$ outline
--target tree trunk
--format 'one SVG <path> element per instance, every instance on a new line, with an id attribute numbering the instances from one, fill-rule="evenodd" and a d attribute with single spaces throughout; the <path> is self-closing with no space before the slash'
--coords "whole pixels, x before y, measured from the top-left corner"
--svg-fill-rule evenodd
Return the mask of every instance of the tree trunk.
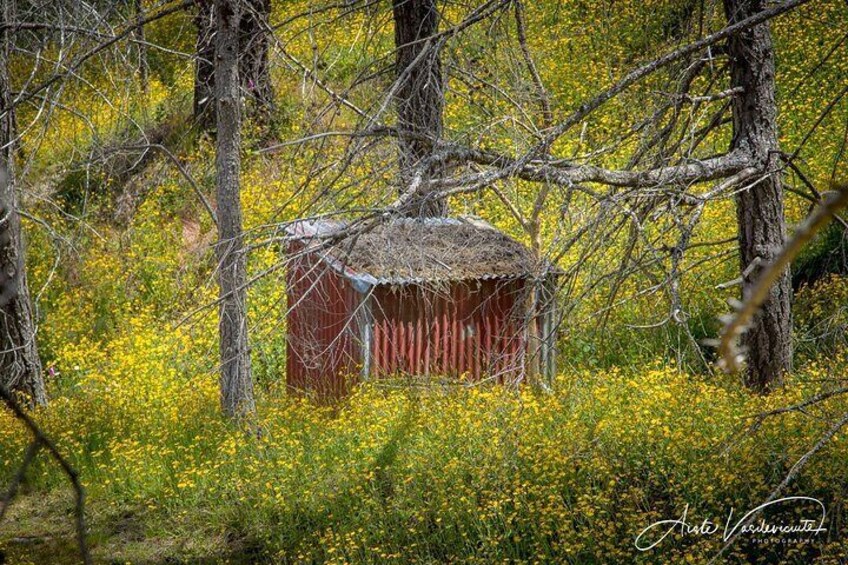
<path id="1" fill-rule="evenodd" d="M 400 83 L 396 96 L 399 136 L 399 158 L 401 193 L 407 192 L 414 181 L 425 188 L 427 181 L 442 174 L 439 166 L 430 166 L 420 169 L 421 161 L 431 155 L 432 144 L 441 137 L 443 129 L 442 119 L 444 102 L 444 91 L 439 54 L 434 48 L 434 40 L 428 39 L 437 33 L 439 18 L 435 0 L 393 0 L 396 55 L 396 75 Z M 411 216 L 432 217 L 447 215 L 447 202 L 443 199 L 434 199 L 423 189 L 416 189 L 416 196 L 406 212 Z"/>
<path id="2" fill-rule="evenodd" d="M 534 272 L 532 277 L 528 277 L 525 288 L 524 307 L 524 353 L 525 357 L 524 370 L 527 382 L 534 386 L 540 385 L 544 387 L 548 384 L 540 380 L 542 343 L 538 324 L 540 319 L 539 297 L 541 289 L 540 269 L 535 268 L 542 265 L 541 240 L 538 222 L 532 222 L 526 226 L 527 234 L 530 238 L 534 261 Z"/>
<path id="3" fill-rule="evenodd" d="M 195 121 L 203 131 L 210 131 L 215 125 L 215 91 L 214 72 L 215 64 L 214 60 L 215 52 L 215 5 L 213 0 L 196 0 L 197 10 L 195 17 L 195 25 L 197 29 L 193 110 Z"/>
<path id="4" fill-rule="evenodd" d="M 271 7 L 270 0 L 245 0 L 244 5 L 245 10 L 240 19 L 240 32 L 239 36 L 240 54 L 239 64 L 240 82 L 244 91 L 250 117 L 263 125 L 268 125 L 273 114 L 273 105 L 274 95 L 269 71 L 268 58 L 269 40 L 268 29 Z"/>
<path id="5" fill-rule="evenodd" d="M 217 95 L 217 138 L 216 155 L 218 222 L 219 240 L 217 248 L 220 298 L 219 317 L 220 353 L 221 357 L 220 382 L 222 408 L 229 416 L 238 417 L 251 412 L 255 409 L 248 340 L 246 301 L 246 261 L 243 249 L 242 218 L 240 198 L 240 132 L 241 118 L 238 65 L 240 0 L 216 0 L 217 32 L 215 67 Z"/>
<path id="6" fill-rule="evenodd" d="M 264 125 L 268 124 L 273 113 L 274 94 L 270 77 L 268 58 L 269 41 L 268 28 L 271 8 L 270 0 L 243 0 L 241 4 L 242 9 L 238 29 L 239 55 L 238 64 L 241 90 L 247 102 L 247 110 L 251 118 Z M 197 8 L 195 23 L 197 32 L 194 95 L 194 116 L 202 130 L 209 131 L 216 125 L 215 110 L 215 67 L 213 61 L 215 50 L 215 5 L 213 0 L 196 0 Z"/>
<path id="7" fill-rule="evenodd" d="M 147 49 L 143 23 L 135 29 L 134 35 L 137 42 L 138 54 L 138 65 L 139 79 L 141 84 L 142 92 L 146 97 L 149 90 L 149 69 L 147 53 Z M 142 20 L 144 13 L 142 0 L 134 0 L 135 19 Z"/>
<path id="8" fill-rule="evenodd" d="M 731 37 L 728 44 L 730 60 L 731 86 L 744 88 L 743 94 L 735 98 L 732 105 L 734 130 L 731 148 L 747 151 L 762 170 L 772 174 L 737 195 L 737 216 L 741 265 L 743 271 L 758 260 L 763 267 L 772 262 L 786 242 L 782 181 L 777 163 L 779 147 L 776 123 L 775 74 L 774 52 L 768 23 L 762 23 Z M 788 269 L 773 287 L 767 300 L 748 331 L 743 334 L 742 344 L 747 351 L 746 385 L 760 392 L 768 392 L 781 384 L 785 373 L 792 369 L 791 303 L 792 291 L 790 274 Z M 765 9 L 764 0 L 723 0 L 728 21 L 732 24 Z M 753 270 L 743 283 L 743 297 L 747 295 L 762 267 Z"/>
<path id="9" fill-rule="evenodd" d="M 14 176 L 15 128 L 14 111 L 9 109 L 0 114 L 0 177 L 0 225 L 0 387 L 23 394 L 30 405 L 46 405 L 47 401 L 40 360 L 35 339 L 35 327 L 24 262 L 24 248 Z M 2 35 L 2 51 L 0 55 L 0 103 L 4 109 L 11 106 L 11 86 L 8 71 L 8 60 L 11 50 L 10 33 L 7 29 Z M 3 4 L 1 25 L 13 20 L 14 2 L 8 1 Z"/>

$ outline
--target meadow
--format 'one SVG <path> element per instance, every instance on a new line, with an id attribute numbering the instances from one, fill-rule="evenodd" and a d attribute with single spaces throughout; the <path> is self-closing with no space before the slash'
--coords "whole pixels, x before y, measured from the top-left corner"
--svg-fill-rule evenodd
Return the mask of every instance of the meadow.
<path id="1" fill-rule="evenodd" d="M 689 376 L 670 368 L 613 369 L 563 375 L 549 394 L 490 387 L 415 388 L 403 383 L 362 386 L 341 405 L 327 407 L 271 389 L 262 394 L 256 421 L 243 428 L 221 417 L 216 388 L 211 381 L 190 384 L 170 370 L 165 346 L 149 335 L 142 349 L 130 344 L 139 365 L 121 370 L 123 352 L 116 348 L 108 385 L 94 375 L 80 380 L 72 396 L 56 399 L 50 409 L 36 415 L 74 461 L 86 485 L 94 556 L 106 562 L 200 561 L 369 563 L 512 562 L 522 563 L 707 562 L 722 545 L 721 536 L 673 535 L 645 553 L 636 549 L 635 538 L 654 521 L 680 517 L 685 509 L 692 524 L 707 518 L 723 524 L 731 508 L 738 512 L 756 507 L 825 428 L 824 415 L 846 408 L 839 399 L 806 414 L 795 413 L 767 418 L 753 435 L 746 433 L 758 413 L 800 402 L 824 378 L 838 376 L 847 364 L 844 357 L 802 367 L 785 391 L 763 398 L 743 393 L 734 381 Z M 7 538 L 45 537 L 29 545 L 7 541 L 3 548 L 16 563 L 56 550 L 55 540 L 72 539 L 71 498 L 63 475 L 45 459 L 29 475 L 26 496 L 13 507 L 3 531 Z M 839 510 L 829 513 L 825 526 L 831 532 L 821 544 L 792 547 L 740 543 L 727 562 L 808 562 L 839 563 L 848 548 L 836 532 Z M 843 498 L 847 443 L 841 433 L 786 493 L 816 497 L 833 510 Z M 0 441 L 3 454 L 21 454 L 25 446 L 23 431 L 6 416 Z M 63 562 L 74 562 L 72 543 L 65 541 Z M 3 459 L 3 475 L 9 476 L 17 457 Z"/>

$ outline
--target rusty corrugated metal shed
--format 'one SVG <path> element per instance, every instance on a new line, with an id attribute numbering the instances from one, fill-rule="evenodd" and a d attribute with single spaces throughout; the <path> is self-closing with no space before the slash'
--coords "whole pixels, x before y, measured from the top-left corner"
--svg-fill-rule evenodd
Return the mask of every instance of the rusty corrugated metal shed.
<path id="1" fill-rule="evenodd" d="M 461 273 L 473 272 L 473 277 L 463 276 L 451 279 L 451 269 L 440 269 L 439 277 L 379 276 L 346 263 L 336 247 L 326 244 L 347 229 L 345 222 L 298 222 L 289 227 L 289 267 L 287 273 L 288 323 L 287 376 L 289 387 L 313 391 L 322 396 L 344 394 L 356 378 L 368 379 L 393 374 L 413 374 L 477 380 L 490 378 L 499 382 L 511 381 L 521 374 L 527 350 L 525 339 L 527 293 L 532 291 L 527 272 L 498 267 L 498 273 L 464 268 Z M 546 374 L 554 372 L 553 310 L 531 314 L 542 337 L 541 366 Z M 414 220 L 434 229 L 468 220 L 446 219 Z M 487 224 L 477 221 L 475 229 L 495 230 Z M 505 240 L 484 234 L 493 245 Z"/>

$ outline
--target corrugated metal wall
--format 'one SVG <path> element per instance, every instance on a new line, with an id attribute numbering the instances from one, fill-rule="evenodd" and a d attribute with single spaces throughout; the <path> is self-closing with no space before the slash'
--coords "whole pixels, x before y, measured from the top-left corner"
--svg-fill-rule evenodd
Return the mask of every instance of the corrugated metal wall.
<path id="1" fill-rule="evenodd" d="M 291 243 L 289 247 L 290 261 L 286 277 L 288 307 L 287 384 L 294 389 L 314 391 L 320 396 L 340 396 L 346 393 L 355 380 L 362 363 L 362 351 L 355 315 L 362 296 L 354 290 L 350 282 L 331 268 L 314 253 L 296 255 L 302 248 L 299 243 Z"/>
<path id="2" fill-rule="evenodd" d="M 524 285 L 523 281 L 487 281 L 455 282 L 445 286 L 441 292 L 414 286 L 394 287 L 377 286 L 371 298 L 373 325 L 370 372 L 371 377 L 399 372 L 413 374 L 464 377 L 474 380 L 489 377 L 501 381 L 508 379 L 520 370 L 523 356 L 520 308 Z"/>

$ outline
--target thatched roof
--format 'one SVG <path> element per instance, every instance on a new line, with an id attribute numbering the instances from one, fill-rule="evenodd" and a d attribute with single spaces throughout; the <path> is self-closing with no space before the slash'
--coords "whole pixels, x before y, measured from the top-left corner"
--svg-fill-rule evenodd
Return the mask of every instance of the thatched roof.
<path id="1" fill-rule="evenodd" d="M 465 218 L 444 218 L 408 219 L 404 218 L 384 222 L 363 231 L 361 227 L 333 221 L 297 222 L 288 228 L 288 233 L 319 253 L 335 268 L 348 277 L 362 280 L 370 284 L 401 284 L 456 280 L 522 277 L 532 271 L 533 261 L 531 252 L 523 245 L 481 220 Z"/>

